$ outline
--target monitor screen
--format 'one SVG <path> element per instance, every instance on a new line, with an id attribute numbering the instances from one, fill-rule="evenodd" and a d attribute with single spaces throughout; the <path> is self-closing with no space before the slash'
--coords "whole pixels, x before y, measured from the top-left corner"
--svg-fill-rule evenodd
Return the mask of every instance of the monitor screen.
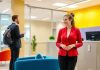
<path id="1" fill-rule="evenodd" d="M 100 41 L 100 31 L 93 31 L 89 32 L 86 32 L 86 40 L 96 41 Z"/>

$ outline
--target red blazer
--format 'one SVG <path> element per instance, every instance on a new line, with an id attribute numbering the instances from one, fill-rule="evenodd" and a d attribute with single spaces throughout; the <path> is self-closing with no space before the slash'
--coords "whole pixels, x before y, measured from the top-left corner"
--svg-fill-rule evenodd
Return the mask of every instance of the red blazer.
<path id="1" fill-rule="evenodd" d="M 83 45 L 80 31 L 78 28 L 72 27 L 71 30 L 69 37 L 67 39 L 67 27 L 60 29 L 59 31 L 57 40 L 56 45 L 59 49 L 58 55 L 64 56 L 68 55 L 69 56 L 77 56 L 78 54 L 77 48 L 81 47 Z M 76 48 L 72 48 L 71 50 L 67 51 L 61 48 L 60 45 L 61 43 L 67 46 L 73 44 L 75 44 Z"/>

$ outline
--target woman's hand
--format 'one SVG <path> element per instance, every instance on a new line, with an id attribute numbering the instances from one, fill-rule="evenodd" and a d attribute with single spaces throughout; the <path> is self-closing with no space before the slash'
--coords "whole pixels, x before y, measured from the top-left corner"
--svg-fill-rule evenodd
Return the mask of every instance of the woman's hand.
<path id="1" fill-rule="evenodd" d="M 72 45 L 68 45 L 66 48 L 67 52 L 68 51 L 75 47 L 75 44 L 71 44 Z"/>
<path id="2" fill-rule="evenodd" d="M 67 51 L 68 51 L 75 47 L 75 44 L 72 44 L 67 46 L 63 44 L 60 44 L 61 48 L 62 48 Z"/>
<path id="3" fill-rule="evenodd" d="M 60 44 L 60 47 L 64 49 L 65 51 L 66 49 L 66 45 L 62 44 Z"/>

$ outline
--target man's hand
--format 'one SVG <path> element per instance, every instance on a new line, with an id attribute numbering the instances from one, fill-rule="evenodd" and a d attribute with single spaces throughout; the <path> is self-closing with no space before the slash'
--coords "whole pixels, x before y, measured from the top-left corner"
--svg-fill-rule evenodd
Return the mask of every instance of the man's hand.
<path id="1" fill-rule="evenodd" d="M 24 37 L 24 33 L 20 35 L 22 36 L 20 37 Z"/>

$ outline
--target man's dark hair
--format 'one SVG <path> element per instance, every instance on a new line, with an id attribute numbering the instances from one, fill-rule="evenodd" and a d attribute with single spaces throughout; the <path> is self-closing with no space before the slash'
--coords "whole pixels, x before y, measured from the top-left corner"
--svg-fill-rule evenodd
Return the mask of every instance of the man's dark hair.
<path id="1" fill-rule="evenodd" d="M 12 17 L 12 21 L 16 21 L 14 20 L 18 18 L 18 15 L 13 15 Z"/>

